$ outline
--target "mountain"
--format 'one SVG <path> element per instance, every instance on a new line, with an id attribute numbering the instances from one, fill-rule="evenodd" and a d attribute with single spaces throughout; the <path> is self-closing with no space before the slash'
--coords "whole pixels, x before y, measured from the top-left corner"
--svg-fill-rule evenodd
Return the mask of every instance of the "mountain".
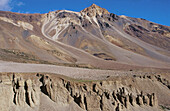
<path id="1" fill-rule="evenodd" d="M 125 15 L 119 16 L 110 12 L 94 4 L 89 7 L 79 12 L 75 12 L 66 10 L 60 10 L 47 13 L 43 14 L 23 14 L 10 12 L 0 11 L 0 55 L 0 59 L 3 60 L 21 62 L 41 63 L 58 64 L 68 64 L 81 65 L 85 67 L 93 67 L 105 69 L 114 69 L 134 66 L 138 67 L 142 66 L 148 67 L 167 68 L 170 66 L 169 61 L 170 63 L 170 27 L 161 25 L 139 18 L 135 18 L 124 16 Z M 16 58 L 20 58 L 19 60 Z"/>
<path id="2" fill-rule="evenodd" d="M 170 35 L 170 27 L 151 22 L 141 18 L 136 18 L 128 17 L 123 15 L 119 16 L 109 12 L 105 9 L 94 4 L 89 7 L 79 12 L 75 12 L 66 10 L 59 10 L 43 14 L 24 14 L 4 11 L 0 11 L 0 96 L 0 110 L 5 111 L 166 111 L 170 109 Z"/>

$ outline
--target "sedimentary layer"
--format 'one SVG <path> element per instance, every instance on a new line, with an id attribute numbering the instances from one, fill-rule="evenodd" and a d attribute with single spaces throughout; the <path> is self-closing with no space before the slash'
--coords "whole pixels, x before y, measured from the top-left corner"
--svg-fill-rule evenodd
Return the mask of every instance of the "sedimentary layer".
<path id="1" fill-rule="evenodd" d="M 48 110 L 55 111 L 69 111 L 67 110 L 74 111 L 74 110 L 81 111 L 85 110 L 90 111 L 119 111 L 123 110 L 130 111 L 135 110 L 144 111 L 149 110 L 147 111 L 152 111 L 161 110 L 161 108 L 168 108 L 170 105 L 169 103 L 170 99 L 169 91 L 170 85 L 168 80 L 170 76 L 167 74 L 159 74 L 151 75 L 149 74 L 139 75 L 116 77 L 110 78 L 106 80 L 82 80 L 70 78 L 63 76 L 54 74 L 28 73 L 27 74 L 21 73 L 0 73 L 0 93 L 1 97 L 0 102 L 0 107 L 1 111 L 12 110 L 27 110 L 44 111 Z"/>

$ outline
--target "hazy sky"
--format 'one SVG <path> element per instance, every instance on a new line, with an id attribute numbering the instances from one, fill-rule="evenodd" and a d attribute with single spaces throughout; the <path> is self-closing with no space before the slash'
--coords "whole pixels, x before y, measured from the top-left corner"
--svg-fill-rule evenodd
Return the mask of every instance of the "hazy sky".
<path id="1" fill-rule="evenodd" d="M 124 15 L 132 17 L 141 18 L 142 18 L 161 24 L 170 26 L 170 0 L 0 0 L 0 10 L 6 10 L 15 12 L 26 13 L 46 13 L 50 11 L 59 10 L 63 10 L 63 9 L 75 11 L 80 11 L 94 3 L 96 3 L 95 4 L 107 9 L 110 12 L 114 13 L 118 15 Z"/>

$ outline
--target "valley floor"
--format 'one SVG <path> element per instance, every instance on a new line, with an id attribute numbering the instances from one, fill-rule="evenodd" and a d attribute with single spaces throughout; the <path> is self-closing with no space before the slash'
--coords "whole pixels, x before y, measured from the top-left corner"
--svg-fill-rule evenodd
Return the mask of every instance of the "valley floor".
<path id="1" fill-rule="evenodd" d="M 169 73 L 170 71 L 170 70 L 166 69 L 160 69 L 146 68 L 135 70 L 106 70 L 96 69 L 80 68 L 72 67 L 58 66 L 54 65 L 40 64 L 22 63 L 11 62 L 1 61 L 0 62 L 0 72 L 6 72 L 27 73 L 33 73 L 37 72 L 42 73 L 49 73 L 58 74 L 66 76 L 77 79 L 85 79 L 100 80 L 107 79 L 113 76 L 122 76 L 139 75 L 149 74 L 164 73 Z"/>

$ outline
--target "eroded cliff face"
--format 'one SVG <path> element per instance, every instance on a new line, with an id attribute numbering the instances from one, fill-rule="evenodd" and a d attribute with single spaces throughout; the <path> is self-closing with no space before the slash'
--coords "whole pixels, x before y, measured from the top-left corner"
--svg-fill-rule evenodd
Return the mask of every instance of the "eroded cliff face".
<path id="1" fill-rule="evenodd" d="M 35 105 L 39 105 L 40 101 L 40 82 L 36 83 L 37 82 L 30 79 L 26 80 L 24 80 L 21 78 L 15 78 L 15 75 L 13 75 L 14 77 L 12 81 L 14 96 L 13 101 L 16 105 L 23 106 L 26 104 L 27 104 L 32 107 L 37 106 Z"/>
<path id="2" fill-rule="evenodd" d="M 170 85 L 168 79 L 169 75 L 147 75 L 128 77 L 118 77 L 112 78 L 108 80 L 99 81 L 77 80 L 59 76 L 51 74 L 15 74 L 10 73 L 6 74 L 0 74 L 0 93 L 1 97 L 0 102 L 0 108 L 2 111 L 11 110 L 37 110 L 35 111 L 44 110 L 48 110 L 50 106 L 55 108 L 49 110 L 58 110 L 60 111 L 67 110 L 73 111 L 74 110 L 101 111 L 113 111 L 130 110 L 128 111 L 137 110 L 141 111 L 150 110 L 154 111 L 157 110 L 161 110 L 159 105 L 168 106 L 170 105 L 168 102 L 170 100 L 169 91 L 169 87 Z"/>

